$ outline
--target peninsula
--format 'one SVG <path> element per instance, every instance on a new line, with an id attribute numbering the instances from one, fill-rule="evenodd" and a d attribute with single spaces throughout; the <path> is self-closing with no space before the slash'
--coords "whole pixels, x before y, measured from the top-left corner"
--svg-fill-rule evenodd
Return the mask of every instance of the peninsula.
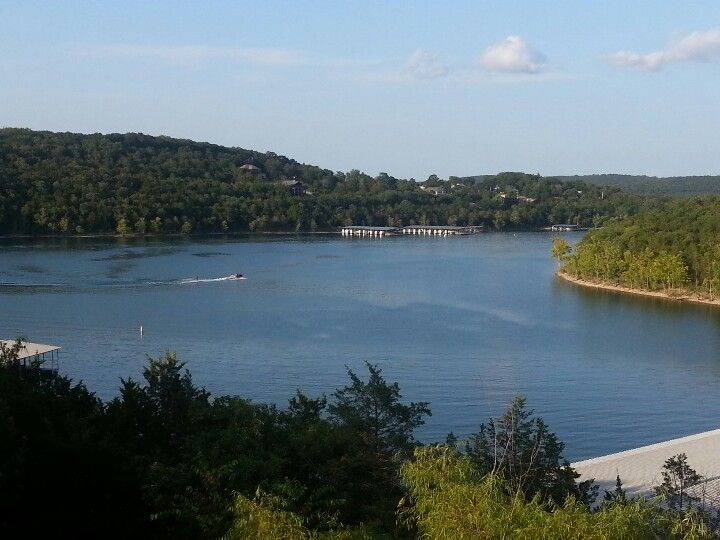
<path id="1" fill-rule="evenodd" d="M 553 240 L 552 254 L 559 264 L 557 274 L 559 278 L 577 285 L 631 294 L 713 305 L 720 305 L 720 196 L 670 201 L 655 209 L 624 220 L 614 220 L 605 227 L 588 233 L 574 248 L 561 238 Z"/>

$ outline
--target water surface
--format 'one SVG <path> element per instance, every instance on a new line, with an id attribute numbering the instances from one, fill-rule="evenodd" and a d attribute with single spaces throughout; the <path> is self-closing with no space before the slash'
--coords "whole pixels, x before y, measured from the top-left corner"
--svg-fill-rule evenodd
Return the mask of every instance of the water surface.
<path id="1" fill-rule="evenodd" d="M 334 237 L 221 238 L 186 240 L 107 241 L 103 240 L 4 241 L 0 246 L 0 338 L 26 337 L 32 341 L 61 345 L 61 369 L 107 398 L 116 394 L 120 377 L 139 376 L 146 358 L 172 349 L 188 364 L 196 381 L 215 393 L 235 394 L 283 405 L 298 387 L 311 394 L 331 392 L 346 381 L 345 366 L 362 371 L 364 360 L 379 364 L 389 378 L 399 381 L 407 399 L 430 401 L 433 415 L 417 435 L 424 441 L 443 439 L 448 430 L 465 437 L 490 415 L 499 414 L 512 395 L 520 391 L 566 443 L 566 457 L 576 460 L 720 427 L 720 310 L 580 289 L 553 279 L 554 263 L 548 256 L 552 236 L 541 233 L 496 233 L 465 237 L 356 239 Z M 207 281 L 238 272 L 245 274 L 246 281 Z"/>

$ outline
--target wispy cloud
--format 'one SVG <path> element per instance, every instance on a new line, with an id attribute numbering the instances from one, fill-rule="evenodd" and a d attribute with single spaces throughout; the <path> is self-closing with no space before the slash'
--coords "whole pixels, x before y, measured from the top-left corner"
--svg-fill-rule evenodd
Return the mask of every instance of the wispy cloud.
<path id="1" fill-rule="evenodd" d="M 534 50 L 519 36 L 509 36 L 503 40 L 486 48 L 477 61 L 485 69 L 493 72 L 534 74 L 540 72 L 545 66 L 545 57 L 540 53 Z"/>
<path id="2" fill-rule="evenodd" d="M 454 77 L 450 77 L 457 82 L 471 84 L 481 84 L 485 85 L 489 84 L 506 85 L 547 83 L 554 82 L 583 80 L 595 77 L 595 75 L 589 72 L 581 73 L 571 73 L 545 68 L 539 72 L 524 73 L 520 72 L 494 72 L 480 71 L 476 69 L 470 69 L 458 70 Z"/>
<path id="3" fill-rule="evenodd" d="M 438 53 L 427 51 L 419 47 L 416 51 L 411 54 L 406 63 L 406 71 L 412 77 L 418 79 L 436 79 L 446 76 L 450 71 L 450 66 L 444 62 Z"/>
<path id="4" fill-rule="evenodd" d="M 644 54 L 630 51 L 621 51 L 603 58 L 612 65 L 627 68 L 632 68 L 649 71 L 659 71 L 667 64 L 675 62 L 707 62 L 720 61 L 720 28 L 703 31 L 699 31 L 688 34 L 672 41 L 664 49 Z"/>
<path id="5" fill-rule="evenodd" d="M 252 48 L 218 47 L 199 45 L 151 45 L 119 44 L 101 45 L 83 44 L 72 48 L 72 54 L 103 59 L 123 59 L 152 61 L 185 68 L 196 69 L 212 62 L 227 62 L 269 69 L 257 70 L 244 70 L 243 75 L 264 76 L 274 73 L 279 74 L 283 68 L 308 67 L 342 72 L 353 79 L 383 84 L 416 84 L 420 81 L 432 81 L 443 79 L 458 84 L 510 83 L 568 79 L 575 77 L 546 69 L 543 56 L 533 50 L 519 37 L 511 36 L 500 42 L 488 47 L 475 64 L 467 62 L 454 66 L 439 52 L 418 48 L 407 57 L 382 60 L 372 59 L 325 58 L 299 50 L 276 48 Z M 477 70 L 478 63 L 485 69 Z"/>
<path id="6" fill-rule="evenodd" d="M 342 59 L 330 59 L 324 60 L 312 57 L 303 51 L 298 50 L 275 48 L 244 48 L 200 46 L 193 45 L 181 46 L 164 46 L 120 44 L 116 45 L 84 45 L 74 50 L 78 55 L 102 58 L 109 58 L 151 59 L 178 66 L 196 67 L 209 61 L 222 60 L 245 64 L 272 67 L 287 67 L 313 65 L 322 65 L 340 67 L 353 66 L 356 62 L 352 60 Z"/>

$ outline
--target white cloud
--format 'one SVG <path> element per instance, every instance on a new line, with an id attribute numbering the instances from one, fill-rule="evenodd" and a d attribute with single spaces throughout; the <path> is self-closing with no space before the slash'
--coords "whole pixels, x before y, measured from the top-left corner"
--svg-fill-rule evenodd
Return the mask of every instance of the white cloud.
<path id="1" fill-rule="evenodd" d="M 525 41 L 520 36 L 509 36 L 502 41 L 488 47 L 479 58 L 479 64 L 489 71 L 511 73 L 522 73 L 531 74 L 540 72 L 543 68 L 545 64 L 545 59 L 543 55 L 531 49 Z"/>
<path id="2" fill-rule="evenodd" d="M 437 79 L 445 76 L 450 72 L 450 68 L 441 58 L 439 54 L 418 48 L 415 52 L 413 52 L 406 63 L 406 71 L 413 77 L 419 79 Z"/>
<path id="3" fill-rule="evenodd" d="M 640 69 L 650 71 L 657 71 L 663 68 L 667 63 L 692 61 L 699 62 L 705 62 L 720 61 L 720 29 L 713 29 L 694 32 L 673 41 L 663 50 L 644 54 L 628 51 L 621 51 L 605 57 L 606 61 L 616 66 Z"/>

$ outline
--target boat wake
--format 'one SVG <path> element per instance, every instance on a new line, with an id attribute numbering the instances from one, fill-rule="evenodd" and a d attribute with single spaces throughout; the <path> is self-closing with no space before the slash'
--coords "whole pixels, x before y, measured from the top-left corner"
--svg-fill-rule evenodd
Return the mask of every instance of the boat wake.
<path id="1" fill-rule="evenodd" d="M 229 276 L 214 278 L 186 278 L 178 281 L 177 283 L 182 284 L 208 283 L 216 282 L 229 281 L 238 281 L 247 279 L 241 276 L 240 277 L 233 275 Z"/>
<path id="2" fill-rule="evenodd" d="M 61 292 L 73 289 L 72 285 L 57 283 L 31 283 L 9 282 L 0 282 L 0 292 L 35 292 L 56 291 Z"/>
<path id="3" fill-rule="evenodd" d="M 106 282 L 90 281 L 81 285 L 69 283 L 56 283 L 0 282 L 0 293 L 9 293 L 55 292 L 59 293 L 68 292 L 77 292 L 87 290 L 135 289 L 146 287 L 165 286 L 163 287 L 183 285 L 246 280 L 243 276 L 230 275 L 230 276 L 211 278 L 195 278 L 173 279 L 154 281 L 144 280 L 121 282 Z"/>

